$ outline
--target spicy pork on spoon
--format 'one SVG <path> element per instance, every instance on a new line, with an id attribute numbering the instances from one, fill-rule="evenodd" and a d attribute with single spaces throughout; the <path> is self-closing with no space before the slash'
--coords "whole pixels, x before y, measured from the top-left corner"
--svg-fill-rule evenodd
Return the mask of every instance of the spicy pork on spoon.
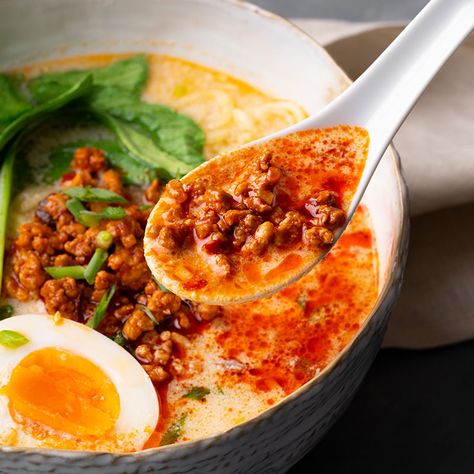
<path id="1" fill-rule="evenodd" d="M 150 216 L 145 236 L 146 258 L 153 273 L 170 290 L 189 299 L 217 304 L 253 299 L 254 294 L 260 295 L 272 292 L 298 278 L 314 265 L 314 259 L 323 256 L 335 241 L 335 233 L 346 223 L 346 215 L 364 167 L 369 141 L 367 132 L 361 128 L 341 126 L 325 130 L 311 130 L 295 133 L 261 145 L 251 146 L 211 161 L 197 168 L 182 179 L 169 182 L 161 199 Z"/>

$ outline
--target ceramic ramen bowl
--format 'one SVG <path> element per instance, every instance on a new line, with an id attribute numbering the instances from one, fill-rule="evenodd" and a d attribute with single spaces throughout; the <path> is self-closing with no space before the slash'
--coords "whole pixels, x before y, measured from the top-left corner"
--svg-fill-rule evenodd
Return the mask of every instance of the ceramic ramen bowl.
<path id="1" fill-rule="evenodd" d="M 2 0 L 0 7 L 0 71 L 34 62 L 80 54 L 144 51 L 164 53 L 186 59 L 227 72 L 277 96 L 296 101 L 310 113 L 316 112 L 349 85 L 349 80 L 319 45 L 285 20 L 245 3 L 226 0 L 105 0 Z M 379 291 L 376 305 L 356 336 L 320 375 L 262 414 L 223 433 L 200 440 L 186 442 L 127 455 L 30 449 L 0 448 L 0 471 L 12 473 L 39 472 L 62 473 L 90 472 L 115 473 L 145 473 L 158 472 L 165 474 L 189 472 L 210 473 L 283 473 L 317 443 L 347 406 L 370 366 L 380 346 L 389 317 L 399 292 L 407 249 L 408 229 L 407 195 L 395 149 L 390 147 L 376 172 L 362 201 L 370 212 L 379 258 Z"/>

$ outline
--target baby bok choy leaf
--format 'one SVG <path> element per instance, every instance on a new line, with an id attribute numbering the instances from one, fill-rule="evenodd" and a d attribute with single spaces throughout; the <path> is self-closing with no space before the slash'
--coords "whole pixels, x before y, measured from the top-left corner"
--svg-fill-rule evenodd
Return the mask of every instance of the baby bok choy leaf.
<path id="1" fill-rule="evenodd" d="M 70 103 L 72 101 L 90 92 L 92 85 L 92 79 L 90 75 L 87 75 L 58 95 L 33 108 L 28 110 L 20 115 L 15 119 L 9 122 L 0 133 L 0 153 L 5 146 L 17 133 L 47 117 L 50 113 L 58 110 Z"/>
<path id="2" fill-rule="evenodd" d="M 4 74 L 0 74 L 0 101 L 1 105 L 0 110 L 0 129 L 23 113 L 31 109 L 32 105 L 22 97 L 12 78 Z"/>
<path id="3" fill-rule="evenodd" d="M 115 62 L 107 66 L 92 69 L 63 71 L 44 74 L 30 80 L 27 86 L 29 91 L 35 100 L 41 103 L 46 101 L 62 93 L 78 81 L 82 80 L 86 75 L 91 75 L 93 80 L 94 86 L 105 87 L 115 87 L 138 96 L 141 92 L 147 79 L 148 71 L 148 63 L 145 55 L 137 55 L 127 59 Z"/>
<path id="4" fill-rule="evenodd" d="M 143 161 L 157 169 L 159 174 L 163 179 L 168 180 L 183 176 L 193 169 L 196 165 L 191 165 L 177 159 L 177 158 L 162 150 L 150 136 L 142 130 L 115 118 L 111 115 L 107 113 L 97 113 L 100 120 L 114 132 L 123 147 L 132 155 L 138 157 Z"/>
<path id="5" fill-rule="evenodd" d="M 132 95 L 113 87 L 96 89 L 88 98 L 89 106 L 96 112 L 105 112 L 120 120 L 147 132 L 162 150 L 188 165 L 195 167 L 204 161 L 203 151 L 205 136 L 201 128 L 189 117 L 178 113 L 163 105 L 147 103 Z"/>
<path id="6" fill-rule="evenodd" d="M 14 164 L 16 149 L 15 143 L 14 146 L 11 146 L 3 163 L 0 170 L 0 293 L 2 285 L 3 275 L 4 259 L 7 227 L 8 213 L 11 198 Z"/>

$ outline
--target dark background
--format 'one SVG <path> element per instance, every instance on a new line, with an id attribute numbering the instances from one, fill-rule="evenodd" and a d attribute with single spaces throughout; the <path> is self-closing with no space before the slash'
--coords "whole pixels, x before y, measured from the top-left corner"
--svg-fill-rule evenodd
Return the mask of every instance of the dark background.
<path id="1" fill-rule="evenodd" d="M 381 351 L 350 407 L 317 447 L 289 471 L 289 474 L 313 473 L 322 474 L 413 474 L 474 474 L 474 341 L 448 347 L 419 351 L 386 349 Z M 256 4 L 286 17 L 314 17 L 358 21 L 408 21 L 426 4 L 427 0 L 253 0 Z"/>

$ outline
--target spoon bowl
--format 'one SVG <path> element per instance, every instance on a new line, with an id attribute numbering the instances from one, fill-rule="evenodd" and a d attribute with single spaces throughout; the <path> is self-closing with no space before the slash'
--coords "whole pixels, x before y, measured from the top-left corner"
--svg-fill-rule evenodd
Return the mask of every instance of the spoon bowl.
<path id="1" fill-rule="evenodd" d="M 251 183 L 261 158 L 271 156 L 272 169 L 284 170 L 271 196 L 272 210 L 263 213 L 266 220 L 261 229 L 267 224 L 273 229 L 272 244 L 246 251 L 246 247 L 258 244 L 254 237 L 247 238 L 245 246 L 235 252 L 228 251 L 224 254 L 208 249 L 216 232 L 201 238 L 194 232 L 188 234 L 190 243 L 169 250 L 160 240 L 160 232 L 172 218 L 176 203 L 171 192 L 166 191 L 150 215 L 145 233 L 145 257 L 154 275 L 167 289 L 187 299 L 212 304 L 240 303 L 254 299 L 255 294 L 264 297 L 301 278 L 329 251 L 347 221 L 339 217 L 347 214 L 364 167 L 369 143 L 367 131 L 356 127 L 341 126 L 327 129 L 301 131 L 232 152 L 206 162 L 181 179 L 184 190 L 189 189 L 187 199 L 178 209 L 192 206 L 191 187 L 195 182 L 205 182 L 206 189 L 217 189 L 231 198 L 239 209 L 242 204 L 235 189 L 242 183 Z M 297 219 L 306 217 L 308 223 L 295 225 L 306 237 L 300 240 L 291 235 L 292 230 L 285 227 L 285 222 L 296 213 Z M 229 211 L 220 214 L 219 227 L 233 212 L 255 217 L 257 212 L 245 210 Z M 231 270 L 229 275 L 222 275 L 221 260 L 226 258 Z M 333 224 L 324 221 L 326 209 L 333 209 Z M 315 202 L 314 197 L 319 200 L 331 195 L 327 193 L 335 193 L 332 202 Z M 308 241 L 315 232 L 324 232 L 315 242 Z M 233 226 L 234 243 L 240 227 Z"/>
<path id="2" fill-rule="evenodd" d="M 307 208 L 308 199 L 320 192 L 336 193 L 339 209 L 345 213 L 345 220 L 332 227 L 324 228 L 332 233 L 332 239 L 321 238 L 317 245 L 308 245 L 306 230 L 309 224 L 305 221 L 301 226 L 303 238 L 267 252 L 250 256 L 245 252 L 236 251 L 230 260 L 226 259 L 223 272 L 222 260 L 206 256 L 207 243 L 196 237 L 196 226 L 193 231 L 193 243 L 166 251 L 160 243 L 159 235 L 169 215 L 171 196 L 165 192 L 151 214 L 145 235 L 145 256 L 155 278 L 169 289 L 183 298 L 211 304 L 230 304 L 262 298 L 292 283 L 306 273 L 324 257 L 337 240 L 356 209 L 369 182 L 382 156 L 396 132 L 432 78 L 474 27 L 474 0 L 431 0 L 422 11 L 356 82 L 319 114 L 231 153 L 217 157 L 188 174 L 181 181 L 187 187 L 203 176 L 209 180 L 206 185 L 216 186 L 236 201 L 236 183 L 251 179 L 252 175 L 246 175 L 266 153 L 271 152 L 270 164 L 278 169 L 283 176 L 274 195 L 284 193 L 290 197 L 285 204 L 287 213 Z M 260 227 L 255 227 L 249 239 L 255 241 L 259 235 Z M 339 179 L 345 182 L 341 189 L 334 189 L 332 184 Z M 325 204 L 315 200 L 317 210 Z M 275 228 L 275 224 L 270 216 L 268 222 Z M 310 222 L 317 227 L 322 223 Z M 336 162 L 330 157 L 338 156 Z M 331 155 L 330 150 L 338 151 Z"/>

